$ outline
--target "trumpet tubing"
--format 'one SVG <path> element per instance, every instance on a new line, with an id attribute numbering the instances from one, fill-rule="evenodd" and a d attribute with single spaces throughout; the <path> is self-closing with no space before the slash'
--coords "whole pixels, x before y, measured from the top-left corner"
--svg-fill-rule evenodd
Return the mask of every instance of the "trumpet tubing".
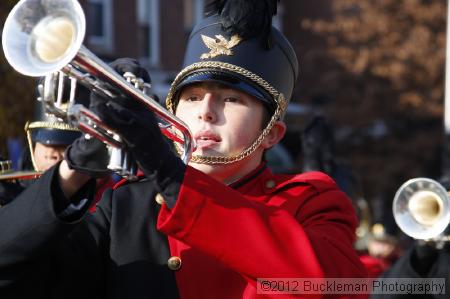
<path id="1" fill-rule="evenodd" d="M 0 174 L 6 173 L 12 171 L 12 161 L 10 160 L 1 160 L 0 163 Z"/>
<path id="2" fill-rule="evenodd" d="M 36 179 L 40 177 L 43 173 L 44 172 L 30 171 L 18 171 L 14 172 L 6 173 L 1 173 L 0 176 L 0 181 L 6 181 L 23 180 Z"/>

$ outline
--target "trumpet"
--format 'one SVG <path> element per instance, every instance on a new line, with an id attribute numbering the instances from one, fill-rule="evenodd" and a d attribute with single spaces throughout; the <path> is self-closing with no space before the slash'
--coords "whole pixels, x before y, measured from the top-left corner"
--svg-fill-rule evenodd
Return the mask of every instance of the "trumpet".
<path id="1" fill-rule="evenodd" d="M 12 169 L 12 161 L 10 160 L 0 160 L 0 174 L 7 173 L 5 172 L 10 172 Z"/>
<path id="2" fill-rule="evenodd" d="M 133 167 L 128 158 L 123 158 L 120 152 L 126 150 L 121 137 L 105 124 L 91 111 L 81 105 L 74 104 L 76 84 L 80 83 L 92 91 L 112 100 L 121 95 L 137 100 L 156 115 L 161 133 L 182 147 L 181 159 L 187 164 L 195 148 L 195 142 L 187 125 L 169 112 L 147 94 L 140 88 L 136 88 L 140 80 L 127 73 L 125 78 L 119 74 L 82 45 L 86 29 L 86 22 L 83 10 L 77 0 L 22 0 L 17 3 L 9 14 L 4 25 L 2 36 L 2 43 L 6 59 L 14 69 L 23 75 L 37 77 L 46 76 L 42 99 L 45 104 L 47 112 L 88 134 L 103 141 L 115 150 L 114 159 L 120 154 L 119 162 L 114 162 L 112 168 L 120 174 L 135 178 Z M 69 102 L 70 106 L 67 112 L 59 107 L 62 93 L 61 89 L 64 76 L 69 76 L 71 88 Z"/>
<path id="3" fill-rule="evenodd" d="M 10 160 L 3 160 L 5 161 L 0 161 L 0 181 L 4 180 L 7 181 L 19 180 L 34 179 L 39 177 L 42 173 L 43 172 L 29 171 L 13 171 L 12 166 L 12 161 Z"/>
<path id="4" fill-rule="evenodd" d="M 11 171 L 13 172 L 8 172 L 0 173 L 0 181 L 8 181 L 23 180 L 36 179 L 40 177 L 43 173 L 44 172 L 34 171 Z"/>
<path id="5" fill-rule="evenodd" d="M 404 183 L 396 192 L 393 203 L 393 213 L 395 221 L 401 230 L 406 234 L 415 239 L 429 241 L 441 242 L 448 241 L 450 237 L 443 234 L 449 224 L 450 218 L 450 199 L 447 191 L 440 183 L 428 178 L 414 178 Z"/>

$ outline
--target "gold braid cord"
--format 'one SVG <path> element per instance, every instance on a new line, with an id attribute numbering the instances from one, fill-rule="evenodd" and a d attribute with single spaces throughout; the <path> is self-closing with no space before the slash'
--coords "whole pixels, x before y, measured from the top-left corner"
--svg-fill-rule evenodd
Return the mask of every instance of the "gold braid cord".
<path id="1" fill-rule="evenodd" d="M 28 123 L 25 125 L 25 129 L 27 137 L 28 144 L 30 152 L 30 156 L 32 161 L 33 167 L 35 171 L 38 171 L 37 166 L 34 155 L 33 143 L 32 141 L 31 130 L 28 129 L 29 124 Z"/>
<path id="2" fill-rule="evenodd" d="M 80 130 L 75 127 L 71 126 L 66 123 L 60 122 L 53 122 L 39 121 L 35 121 L 37 122 L 27 123 L 25 127 L 25 131 L 30 130 L 28 129 L 42 128 L 55 129 L 59 130 L 72 131 L 78 131 Z"/>
<path id="3" fill-rule="evenodd" d="M 287 103 L 283 95 L 276 90 L 268 83 L 260 77 L 253 73 L 245 69 L 231 64 L 219 62 L 199 62 L 191 65 L 182 70 L 177 76 L 172 84 L 167 97 L 166 102 L 167 107 L 171 113 L 175 114 L 175 109 L 173 101 L 176 86 L 188 75 L 196 70 L 203 69 L 223 71 L 227 71 L 239 74 L 249 79 L 262 87 L 273 96 L 277 104 L 276 110 L 267 126 L 263 131 L 251 145 L 236 156 L 209 156 L 193 155 L 190 161 L 195 163 L 204 164 L 230 164 L 242 160 L 250 155 L 259 147 L 274 125 L 276 121 L 281 119 L 287 107 Z M 181 153 L 181 149 L 177 143 L 176 148 L 179 153 Z"/>

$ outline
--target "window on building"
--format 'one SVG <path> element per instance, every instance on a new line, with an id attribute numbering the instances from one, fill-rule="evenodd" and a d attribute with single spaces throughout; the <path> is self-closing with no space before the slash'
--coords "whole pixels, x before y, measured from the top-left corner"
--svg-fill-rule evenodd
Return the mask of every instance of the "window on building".
<path id="1" fill-rule="evenodd" d="M 89 43 L 99 50 L 112 51 L 112 7 L 111 0 L 88 0 L 87 21 L 88 30 L 89 36 Z"/>
<path id="2" fill-rule="evenodd" d="M 185 0 L 183 1 L 184 7 L 183 13 L 184 15 L 184 28 L 189 31 L 193 28 L 193 26 L 201 20 L 203 19 L 205 0 Z"/>
<path id="3" fill-rule="evenodd" d="M 141 58 L 148 61 L 151 66 L 157 66 L 159 62 L 159 51 L 160 47 L 159 32 L 159 0 L 137 0 L 137 12 L 139 28 L 139 34 L 140 54 Z"/>
<path id="4" fill-rule="evenodd" d="M 96 2 L 98 3 L 90 3 L 89 8 L 89 15 L 90 17 L 88 22 L 90 27 L 90 32 L 91 36 L 95 37 L 100 38 L 104 36 L 104 26 L 103 22 L 104 18 L 104 7 L 103 3 L 102 3 Z"/>

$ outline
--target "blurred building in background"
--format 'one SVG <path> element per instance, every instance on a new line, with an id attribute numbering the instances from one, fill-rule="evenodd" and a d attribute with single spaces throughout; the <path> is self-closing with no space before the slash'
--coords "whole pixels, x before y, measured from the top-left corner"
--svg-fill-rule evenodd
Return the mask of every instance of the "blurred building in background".
<path id="1" fill-rule="evenodd" d="M 154 0 L 80 0 L 86 15 L 87 23 L 87 33 L 85 41 L 85 45 L 100 57 L 106 60 L 110 60 L 120 57 L 131 57 L 138 58 L 143 65 L 149 69 L 154 83 L 155 91 L 160 98 L 164 99 L 170 84 L 181 67 L 184 51 L 188 36 L 194 25 L 202 19 L 204 14 L 204 7 L 208 0 L 172 0 L 168 1 Z M 285 4 L 281 4 L 280 11 L 274 22 L 280 29 L 284 21 L 283 14 Z"/>
<path id="2" fill-rule="evenodd" d="M 313 1 L 281 0 L 274 23 L 292 43 L 299 57 L 300 77 L 285 120 L 288 124 L 288 131 L 281 145 L 267 158 L 276 161 L 274 167 L 277 171 L 299 171 L 305 163 L 300 136 L 306 124 L 317 115 L 324 115 L 332 125 L 335 139 L 335 153 L 339 161 L 349 166 L 360 185 L 358 190 L 369 201 L 381 197 L 389 203 L 398 187 L 409 178 L 420 176 L 438 178 L 441 173 L 441 163 L 443 128 L 444 65 L 447 0 L 424 1 L 318 0 Z M 150 70 L 154 91 L 163 102 L 170 85 L 181 65 L 188 35 L 192 28 L 203 16 L 203 8 L 209 0 L 80 0 L 87 18 L 87 32 L 84 45 L 104 60 L 109 61 L 119 57 L 135 57 Z M 26 120 L 32 116 L 34 91 L 30 80 L 14 73 L 2 58 L 0 62 L 0 138 L 20 138 Z M 4 19 L 17 0 L 1 0 L 0 16 Z M 0 153 L 6 149 L 7 140 L 1 140 Z"/>
<path id="3" fill-rule="evenodd" d="M 205 5 L 208 0 L 126 0 L 80 0 L 86 15 L 87 23 L 87 34 L 85 40 L 85 45 L 98 56 L 107 61 L 120 57 L 131 57 L 138 58 L 141 63 L 149 69 L 152 79 L 153 91 L 163 103 L 173 78 L 181 68 L 186 43 L 193 26 L 203 18 Z M 308 109 L 300 104 L 296 103 L 289 108 L 287 119 L 295 124 L 290 131 L 290 136 L 286 138 L 286 143 L 278 146 L 266 156 L 276 172 L 290 172 L 298 170 L 298 166 L 294 161 L 300 150 L 299 131 L 302 127 L 300 123 L 303 115 Z M 287 11 L 297 10 L 296 1 L 281 1 L 278 12 L 273 21 L 274 25 L 279 29 L 299 27 L 295 23 L 299 16 L 295 14 L 286 14 Z M 296 35 L 295 31 L 291 31 L 291 35 Z"/>

